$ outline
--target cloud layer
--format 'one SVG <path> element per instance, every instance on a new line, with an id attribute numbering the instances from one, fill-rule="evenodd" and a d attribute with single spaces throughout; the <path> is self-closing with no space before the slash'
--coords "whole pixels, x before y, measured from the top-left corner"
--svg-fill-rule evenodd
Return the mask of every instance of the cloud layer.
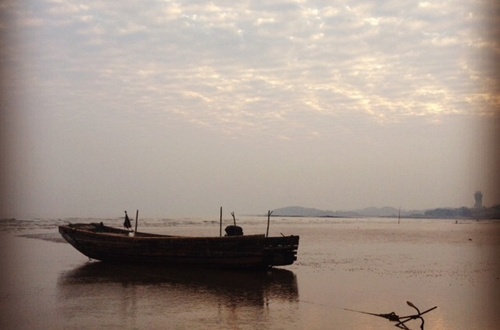
<path id="1" fill-rule="evenodd" d="M 441 3 L 388 1 L 381 5 L 362 1 L 340 2 L 329 4 L 318 1 L 283 1 L 238 3 L 194 1 L 177 2 L 169 1 L 104 3 L 97 1 L 40 1 L 28 8 L 12 5 L 16 26 L 32 54 L 33 65 L 50 66 L 50 77 L 44 76 L 43 68 L 29 72 L 33 79 L 46 86 L 92 93 L 101 90 L 102 103 L 113 106 L 113 99 L 108 94 L 127 96 L 135 107 L 154 112 L 169 112 L 201 125 L 216 126 L 227 123 L 236 128 L 288 123 L 297 124 L 297 118 L 304 116 L 340 116 L 347 113 L 371 116 L 380 121 L 396 121 L 409 116 L 438 116 L 442 114 L 487 114 L 498 106 L 498 97 L 491 92 L 497 81 L 486 55 L 499 50 L 496 41 L 486 40 L 482 34 L 491 15 L 482 4 L 451 1 Z"/>
<path id="2" fill-rule="evenodd" d="M 499 111 L 499 81 L 494 59 L 500 51 L 497 24 L 498 3 L 484 1 L 404 2 L 391 0 L 378 3 L 363 1 L 212 1 L 121 1 L 116 3 L 97 1 L 44 0 L 29 2 L 6 1 L 0 9 L 9 20 L 1 26 L 3 34 L 10 37 L 1 62 L 15 71 L 18 78 L 10 80 L 6 86 L 9 94 L 21 100 L 27 122 L 40 122 L 39 130 L 56 129 L 79 122 L 92 127 L 115 121 L 117 127 L 133 127 L 150 133 L 152 141 L 161 137 L 152 133 L 158 124 L 170 130 L 185 125 L 233 139 L 254 139 L 255 144 L 265 141 L 290 141 L 299 145 L 309 145 L 305 141 L 318 141 L 319 145 L 343 143 L 366 131 L 363 127 L 407 127 L 422 122 L 439 126 L 453 118 L 494 117 Z M 371 138 L 360 137 L 360 150 L 369 146 Z"/>

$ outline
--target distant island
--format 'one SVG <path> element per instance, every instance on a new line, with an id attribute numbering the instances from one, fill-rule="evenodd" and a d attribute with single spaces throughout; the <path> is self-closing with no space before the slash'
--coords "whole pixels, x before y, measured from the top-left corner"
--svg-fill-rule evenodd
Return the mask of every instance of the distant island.
<path id="1" fill-rule="evenodd" d="M 454 208 L 440 208 L 425 210 L 413 210 L 409 211 L 387 206 L 379 208 L 373 207 L 348 211 L 339 211 L 323 210 L 312 208 L 308 208 L 297 206 L 292 206 L 280 208 L 274 210 L 272 216 L 295 217 L 319 217 L 342 218 L 373 217 L 391 217 L 418 218 L 467 219 L 500 219 L 500 205 L 496 205 L 491 207 L 471 208 L 466 207 Z"/>

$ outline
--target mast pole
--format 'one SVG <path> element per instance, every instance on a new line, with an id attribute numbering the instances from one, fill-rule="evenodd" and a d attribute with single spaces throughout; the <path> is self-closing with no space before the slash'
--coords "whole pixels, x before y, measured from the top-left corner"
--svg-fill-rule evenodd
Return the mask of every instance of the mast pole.
<path id="1" fill-rule="evenodd" d="M 273 211 L 268 210 L 268 219 L 267 224 L 266 237 L 268 237 L 269 231 L 270 221 L 270 217 L 273 212 Z"/>
<path id="2" fill-rule="evenodd" d="M 138 221 L 138 216 L 139 210 L 136 210 L 136 214 L 135 229 L 135 233 L 137 233 Z"/>
<path id="3" fill-rule="evenodd" d="M 220 208 L 220 237 L 222 237 L 222 205 Z"/>

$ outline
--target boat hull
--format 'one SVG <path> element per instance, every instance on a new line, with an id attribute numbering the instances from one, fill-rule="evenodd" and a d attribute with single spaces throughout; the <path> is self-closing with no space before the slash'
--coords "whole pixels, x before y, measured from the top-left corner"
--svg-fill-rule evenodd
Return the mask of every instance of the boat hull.
<path id="1" fill-rule="evenodd" d="M 142 263 L 172 265 L 181 265 L 220 268 L 252 269 L 291 265 L 296 259 L 299 240 L 299 236 L 267 237 L 260 235 L 217 237 L 189 237 L 158 235 L 137 232 L 131 237 L 129 231 L 108 227 L 101 224 L 73 224 L 71 225 L 59 226 L 59 232 L 70 244 L 83 254 L 92 259 L 108 262 L 127 263 Z"/>

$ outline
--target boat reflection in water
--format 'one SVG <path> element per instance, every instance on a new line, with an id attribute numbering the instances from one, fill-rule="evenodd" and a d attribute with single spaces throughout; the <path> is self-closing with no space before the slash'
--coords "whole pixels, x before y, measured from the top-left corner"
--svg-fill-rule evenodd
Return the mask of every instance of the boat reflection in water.
<path id="1" fill-rule="evenodd" d="M 164 327 L 168 325 L 183 328 L 197 328 L 202 325 L 206 328 L 231 328 L 238 324 L 245 324 L 251 328 L 260 327 L 269 322 L 289 322 L 298 304 L 299 297 L 296 277 L 293 272 L 283 269 L 273 269 L 266 271 L 238 271 L 207 269 L 167 268 L 150 265 L 129 265 L 89 262 L 82 266 L 61 275 L 58 280 L 58 312 L 62 317 L 63 325 L 69 327 L 85 326 L 90 327 L 108 325 L 112 327 Z"/>

